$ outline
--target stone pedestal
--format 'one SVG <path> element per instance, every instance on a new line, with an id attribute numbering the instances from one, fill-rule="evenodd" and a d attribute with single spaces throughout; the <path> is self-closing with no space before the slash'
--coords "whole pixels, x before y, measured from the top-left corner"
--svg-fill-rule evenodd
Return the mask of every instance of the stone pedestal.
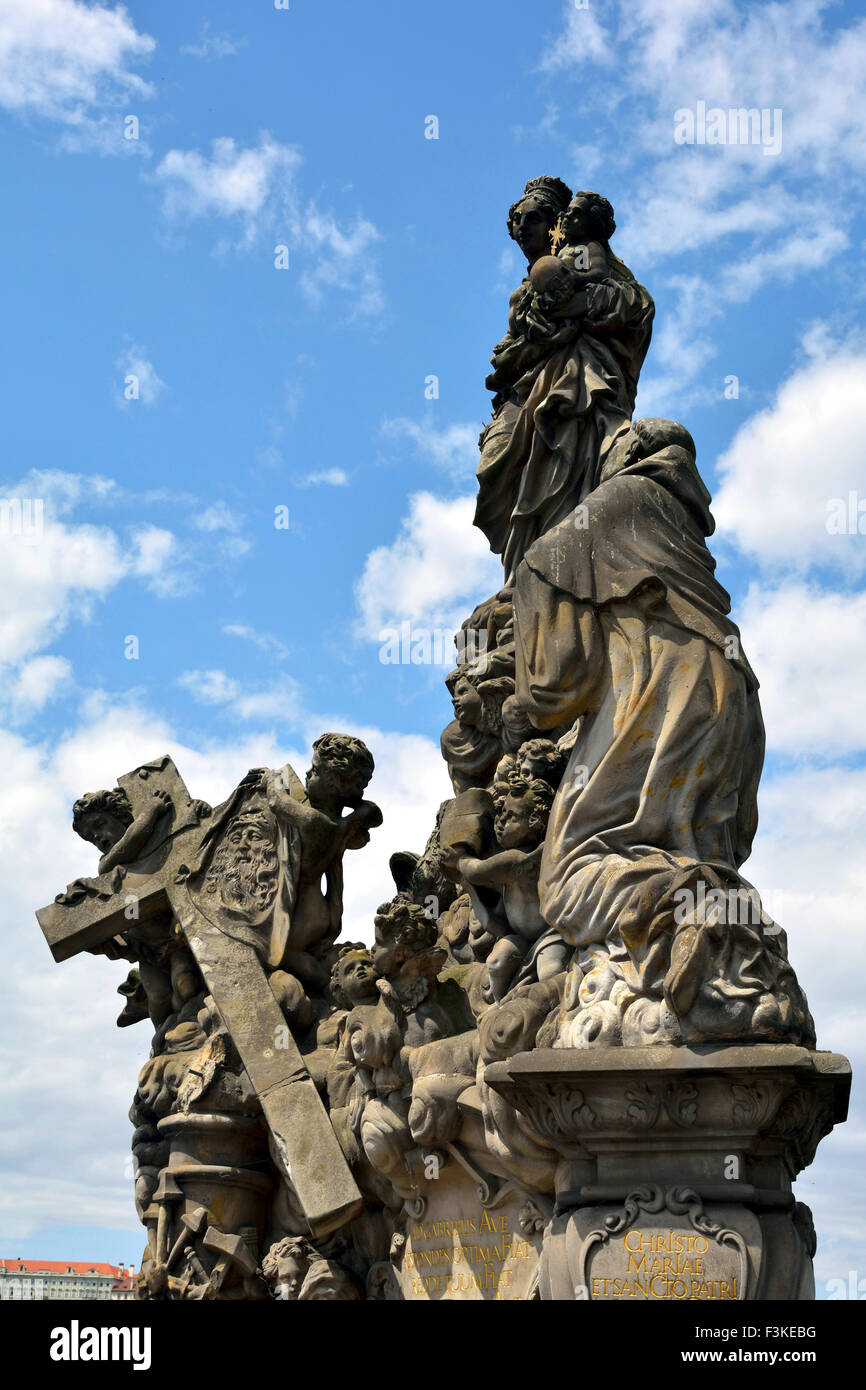
<path id="1" fill-rule="evenodd" d="M 541 1299 L 806 1300 L 814 1298 L 812 1263 L 816 1240 L 809 1209 L 795 1200 L 790 1186 L 798 1173 L 812 1162 L 819 1141 L 846 1117 L 851 1069 L 843 1056 L 790 1046 L 605 1048 L 582 1050 L 538 1050 L 488 1065 L 484 1079 L 528 1120 L 535 1136 L 558 1152 L 556 1206 L 544 1237 L 539 1280 Z"/>
<path id="2" fill-rule="evenodd" d="M 259 1120 L 237 1115 L 197 1113 L 178 1113 L 159 1121 L 158 1129 L 170 1142 L 170 1157 L 165 1173 L 182 1195 L 172 1206 L 171 1219 L 167 1226 L 167 1248 L 183 1233 L 182 1218 L 202 1208 L 208 1213 L 208 1226 L 216 1226 L 221 1232 L 242 1234 L 255 1260 L 260 1261 L 273 1179 L 264 1166 L 267 1156 L 267 1133 Z M 196 1245 L 206 1273 L 210 1274 L 218 1258 L 202 1247 L 200 1239 Z M 223 1282 L 226 1290 L 240 1282 L 236 1271 Z"/>

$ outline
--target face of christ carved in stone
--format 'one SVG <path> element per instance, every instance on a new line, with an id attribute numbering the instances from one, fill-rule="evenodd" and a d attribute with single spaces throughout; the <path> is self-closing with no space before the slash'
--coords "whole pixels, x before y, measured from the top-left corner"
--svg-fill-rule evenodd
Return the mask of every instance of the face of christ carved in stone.
<path id="1" fill-rule="evenodd" d="M 271 817 L 263 812 L 244 812 L 234 818 L 215 854 L 205 880 L 205 890 L 210 893 L 219 893 L 226 905 L 243 910 L 263 911 L 273 899 L 277 884 L 278 861 L 274 840 L 275 825 Z"/>

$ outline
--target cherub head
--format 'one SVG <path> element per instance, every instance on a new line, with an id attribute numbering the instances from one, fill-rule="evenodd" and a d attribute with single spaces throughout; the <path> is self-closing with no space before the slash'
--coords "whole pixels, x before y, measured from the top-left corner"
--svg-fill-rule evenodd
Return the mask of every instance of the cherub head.
<path id="1" fill-rule="evenodd" d="M 320 1257 L 313 1246 L 304 1237 L 286 1237 L 272 1245 L 262 1263 L 262 1273 L 278 1297 L 288 1300 L 297 1299 L 311 1264 Z"/>
<path id="2" fill-rule="evenodd" d="M 520 776 L 530 782 L 540 779 L 546 782 L 554 789 L 558 787 L 565 765 L 565 756 L 552 740 L 541 738 L 526 740 L 520 747 L 516 756 L 516 767 Z"/>
<path id="3" fill-rule="evenodd" d="M 359 739 L 347 734 L 325 733 L 313 743 L 312 765 L 306 776 L 306 789 L 314 805 L 324 803 L 355 807 L 359 805 L 374 770 L 374 760 L 365 744 Z"/>
<path id="4" fill-rule="evenodd" d="M 375 982 L 377 973 L 372 954 L 362 943 L 346 943 L 341 948 L 331 971 L 330 986 L 331 995 L 338 1008 L 349 1010 L 358 1004 L 375 1003 L 379 997 Z"/>
<path id="5" fill-rule="evenodd" d="M 615 230 L 614 210 L 609 201 L 601 195 L 588 191 L 580 191 L 574 195 L 561 219 L 560 226 L 566 242 L 570 245 L 576 245 L 590 241 L 598 241 L 607 244 Z"/>
<path id="6" fill-rule="evenodd" d="M 514 680 L 509 677 L 485 678 L 482 672 L 475 668 L 457 667 L 446 679 L 446 684 L 451 694 L 455 717 L 459 723 L 499 737 L 502 732 L 502 714 L 503 704 L 514 691 Z"/>
<path id="7" fill-rule="evenodd" d="M 573 292 L 572 278 L 567 267 L 563 261 L 554 255 L 546 255 L 539 258 L 530 269 L 530 280 L 534 290 L 540 294 L 548 294 L 552 301 L 568 296 Z"/>
<path id="8" fill-rule="evenodd" d="M 528 781 L 514 776 L 496 817 L 495 828 L 497 840 L 502 848 L 511 849 L 526 846 L 533 847 L 541 842 L 546 832 L 548 819 L 554 793 L 549 784 L 539 779 Z"/>
<path id="9" fill-rule="evenodd" d="M 117 843 L 133 820 L 133 814 L 126 795 L 120 788 L 86 794 L 74 803 L 72 824 L 75 831 L 80 837 L 93 844 L 104 854 Z"/>
<path id="10" fill-rule="evenodd" d="M 526 184 L 523 195 L 509 210 L 507 226 L 509 236 L 517 242 L 530 264 L 551 250 L 550 235 L 557 221 L 566 208 L 571 194 L 569 187 L 559 179 L 549 176 L 541 176 L 529 180 Z"/>
<path id="11" fill-rule="evenodd" d="M 435 922 L 428 917 L 424 907 L 398 895 L 394 900 L 379 907 L 375 916 L 375 944 L 372 955 L 376 970 L 383 977 L 392 978 L 409 959 L 427 954 L 437 957 L 442 954 L 436 950 L 438 932 Z"/>
<path id="12" fill-rule="evenodd" d="M 506 798 L 514 787 L 520 788 L 538 781 L 545 783 L 553 790 L 557 788 L 561 779 L 566 760 L 565 756 L 553 741 L 542 738 L 535 738 L 524 741 L 516 752 L 506 754 L 497 765 L 493 781 L 492 792 L 497 818 L 502 814 Z"/>
<path id="13" fill-rule="evenodd" d="M 483 703 L 475 684 L 465 675 L 460 675 L 454 683 L 452 690 L 452 703 L 456 719 L 463 725 L 479 727 L 483 714 Z"/>

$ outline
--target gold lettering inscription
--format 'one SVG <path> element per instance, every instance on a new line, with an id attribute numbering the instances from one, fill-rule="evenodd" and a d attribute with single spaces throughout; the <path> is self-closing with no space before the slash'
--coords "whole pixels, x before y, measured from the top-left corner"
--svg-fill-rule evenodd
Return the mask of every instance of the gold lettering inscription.
<path id="1" fill-rule="evenodd" d="M 412 1271 L 411 1290 L 413 1295 L 442 1294 L 458 1295 L 462 1292 L 479 1291 L 496 1300 L 514 1298 L 512 1276 L 514 1262 L 538 1257 L 532 1242 L 511 1231 L 509 1214 L 483 1211 L 478 1216 L 413 1224 L 409 1243 L 402 1260 L 403 1271 Z"/>
<path id="2" fill-rule="evenodd" d="M 707 1236 L 679 1231 L 642 1231 L 633 1229 L 622 1237 L 622 1249 L 625 1256 L 625 1270 L 623 1275 L 591 1276 L 590 1293 L 592 1298 L 601 1299 L 639 1298 L 673 1300 L 737 1300 L 737 1277 L 708 1278 L 704 1257 L 711 1247 Z"/>

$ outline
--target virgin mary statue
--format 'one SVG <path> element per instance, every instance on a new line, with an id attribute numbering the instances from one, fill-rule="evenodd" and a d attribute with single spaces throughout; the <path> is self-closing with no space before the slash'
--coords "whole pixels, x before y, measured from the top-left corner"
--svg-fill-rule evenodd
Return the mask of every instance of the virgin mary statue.
<path id="1" fill-rule="evenodd" d="M 654 308 L 650 295 L 608 247 L 615 225 L 611 204 L 597 193 L 579 192 L 572 200 L 570 189 L 559 179 L 544 176 L 528 180 L 522 198 L 510 209 L 507 227 L 527 258 L 528 273 L 537 260 L 550 254 L 560 219 L 567 209 L 580 212 L 590 234 L 604 249 L 607 270 L 603 278 L 585 286 L 583 311 L 579 316 L 547 321 L 535 311 L 537 299 L 528 274 L 510 297 L 508 332 L 495 349 L 487 387 L 494 391 L 493 418 L 482 433 L 475 523 L 487 536 L 491 549 L 503 557 L 506 588 L 513 582 L 516 569 L 532 542 L 570 513 L 596 485 L 607 453 L 633 412 L 639 372 L 649 346 Z"/>

